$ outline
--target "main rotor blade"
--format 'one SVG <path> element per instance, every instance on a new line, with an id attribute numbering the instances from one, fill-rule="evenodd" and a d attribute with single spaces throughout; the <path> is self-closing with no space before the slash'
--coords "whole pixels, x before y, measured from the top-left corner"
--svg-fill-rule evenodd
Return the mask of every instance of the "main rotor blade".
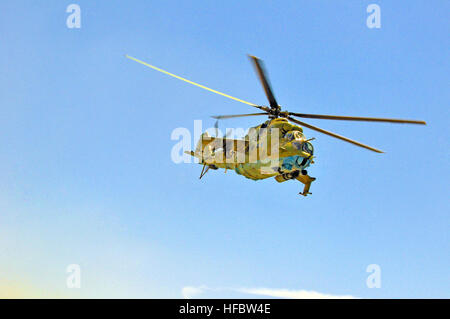
<path id="1" fill-rule="evenodd" d="M 255 107 L 259 107 L 256 104 L 243 100 L 237 98 L 221 92 L 212 89 L 200 84 L 194 82 L 176 75 L 168 72 L 159 68 L 142 61 L 133 57 L 126 55 L 126 59 L 127 58 L 134 61 L 153 69 L 168 75 L 196 86 L 209 91 L 223 96 L 245 104 L 250 105 Z"/>
<path id="2" fill-rule="evenodd" d="M 298 117 L 316 119 L 339 120 L 357 121 L 378 122 L 400 123 L 405 124 L 417 124 L 426 125 L 426 121 L 416 120 L 394 119 L 386 118 L 382 118 L 360 117 L 346 116 L 326 115 L 312 114 L 296 113 L 288 112 L 289 115 Z"/>
<path id="3" fill-rule="evenodd" d="M 245 117 L 254 116 L 265 115 L 269 115 L 269 114 L 265 112 L 263 113 L 258 113 L 244 114 L 232 115 L 228 115 L 210 116 L 213 118 L 218 120 L 221 119 L 227 119 L 234 118 Z"/>
<path id="4" fill-rule="evenodd" d="M 293 122 L 301 125 L 308 128 L 322 133 L 339 139 L 348 142 L 357 146 L 362 147 L 375 152 L 380 153 L 384 153 L 383 151 L 376 149 L 364 144 L 358 142 L 347 138 L 343 136 L 327 131 L 315 126 L 297 120 L 290 117 L 287 117 L 287 119 Z"/>
<path id="5" fill-rule="evenodd" d="M 272 109 L 277 108 L 278 108 L 278 104 L 273 94 L 268 78 L 267 74 L 265 70 L 263 62 L 258 58 L 254 56 L 249 55 L 249 57 L 253 63 L 256 71 L 260 80 L 262 84 L 266 95 L 269 101 L 269 103 Z"/>

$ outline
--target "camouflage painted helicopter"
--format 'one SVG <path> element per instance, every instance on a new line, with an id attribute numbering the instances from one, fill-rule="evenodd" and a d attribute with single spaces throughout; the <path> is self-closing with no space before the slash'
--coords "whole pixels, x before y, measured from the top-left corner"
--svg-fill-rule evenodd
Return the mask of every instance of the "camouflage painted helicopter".
<path id="1" fill-rule="evenodd" d="M 210 168 L 216 170 L 220 168 L 233 170 L 237 173 L 253 180 L 259 180 L 273 177 L 279 182 L 290 180 L 297 180 L 304 184 L 304 189 L 300 194 L 306 196 L 310 194 L 309 189 L 315 178 L 308 175 L 307 168 L 314 163 L 314 150 L 311 139 L 307 139 L 303 133 L 302 126 L 369 150 L 379 153 L 384 153 L 380 150 L 345 137 L 298 120 L 292 117 L 317 119 L 398 123 L 419 124 L 425 125 L 425 121 L 396 119 L 344 116 L 308 114 L 283 111 L 274 96 L 262 61 L 256 57 L 249 55 L 269 102 L 269 106 L 263 106 L 242 100 L 204 86 L 168 72 L 137 59 L 127 55 L 126 57 L 153 69 L 204 89 L 256 108 L 263 112 L 258 113 L 212 116 L 217 120 L 253 116 L 268 116 L 268 120 L 257 126 L 249 129 L 249 133 L 242 139 L 232 139 L 225 137 L 212 137 L 206 132 L 202 134 L 195 150 L 185 153 L 197 158 L 203 167 L 200 176 L 200 180 Z"/>

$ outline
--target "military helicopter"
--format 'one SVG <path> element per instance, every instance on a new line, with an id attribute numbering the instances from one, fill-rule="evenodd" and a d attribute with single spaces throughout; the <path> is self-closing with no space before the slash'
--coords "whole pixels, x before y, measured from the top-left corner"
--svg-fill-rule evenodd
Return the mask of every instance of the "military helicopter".
<path id="1" fill-rule="evenodd" d="M 211 116 L 217 120 L 255 116 L 267 116 L 268 120 L 258 126 L 250 128 L 247 135 L 242 139 L 231 139 L 226 137 L 211 137 L 207 132 L 203 133 L 194 151 L 184 152 L 196 158 L 203 167 L 200 175 L 200 179 L 211 169 L 216 170 L 220 168 L 227 170 L 233 170 L 237 173 L 253 180 L 259 180 L 274 177 L 277 182 L 283 182 L 289 180 L 297 180 L 304 184 L 303 192 L 298 193 L 306 197 L 309 193 L 310 187 L 315 178 L 308 175 L 307 168 L 314 163 L 314 148 L 311 142 L 314 138 L 306 139 L 302 126 L 377 153 L 383 153 L 383 151 L 299 120 L 293 117 L 302 118 L 350 121 L 382 122 L 426 125 L 425 121 L 415 120 L 327 115 L 296 113 L 282 110 L 274 95 L 262 60 L 254 56 L 248 55 L 258 76 L 268 100 L 269 106 L 255 104 L 212 89 L 161 69 L 130 56 L 125 56 L 130 59 L 158 71 L 209 91 L 251 106 L 262 111 L 257 113 Z"/>

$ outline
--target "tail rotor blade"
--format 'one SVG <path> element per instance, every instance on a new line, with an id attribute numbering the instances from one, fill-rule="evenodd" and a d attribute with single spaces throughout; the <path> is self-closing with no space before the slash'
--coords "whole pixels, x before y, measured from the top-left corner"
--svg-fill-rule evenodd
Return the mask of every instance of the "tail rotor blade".
<path id="1" fill-rule="evenodd" d="M 215 134 L 216 138 L 220 137 L 218 135 L 219 124 L 219 120 L 217 119 L 214 125 L 215 130 Z"/>
<path id="2" fill-rule="evenodd" d="M 224 137 L 225 139 L 229 137 L 233 132 L 232 128 L 231 130 L 230 128 L 226 133 L 226 135 Z"/>

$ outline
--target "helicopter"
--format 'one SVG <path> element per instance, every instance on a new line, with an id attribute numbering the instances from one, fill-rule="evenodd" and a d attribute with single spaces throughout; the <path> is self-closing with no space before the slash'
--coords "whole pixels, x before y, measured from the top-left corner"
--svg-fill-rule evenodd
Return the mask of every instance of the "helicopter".
<path id="1" fill-rule="evenodd" d="M 303 132 L 303 127 L 307 128 L 377 153 L 385 153 L 380 150 L 296 119 L 301 118 L 350 121 L 381 122 L 426 125 L 425 121 L 417 120 L 329 115 L 298 113 L 282 110 L 275 97 L 266 72 L 263 61 L 255 56 L 249 55 L 250 60 L 254 67 L 269 103 L 268 106 L 255 104 L 218 91 L 171 73 L 126 54 L 127 58 L 160 72 L 201 88 L 253 107 L 261 111 L 257 113 L 212 116 L 216 121 L 216 133 L 219 120 L 235 118 L 259 116 L 267 116 L 268 120 L 257 126 L 250 128 L 243 139 L 232 139 L 227 137 L 211 136 L 206 132 L 202 134 L 197 144 L 195 151 L 186 151 L 184 152 L 198 159 L 198 163 L 203 166 L 200 175 L 200 179 L 211 169 L 216 170 L 220 169 L 233 170 L 238 174 L 253 180 L 260 180 L 273 177 L 279 183 L 291 180 L 297 180 L 304 184 L 303 190 L 299 194 L 305 196 L 310 194 L 311 183 L 317 179 L 308 174 L 307 168 L 314 163 L 315 154 L 313 145 L 311 142 L 314 138 L 307 139 Z"/>

